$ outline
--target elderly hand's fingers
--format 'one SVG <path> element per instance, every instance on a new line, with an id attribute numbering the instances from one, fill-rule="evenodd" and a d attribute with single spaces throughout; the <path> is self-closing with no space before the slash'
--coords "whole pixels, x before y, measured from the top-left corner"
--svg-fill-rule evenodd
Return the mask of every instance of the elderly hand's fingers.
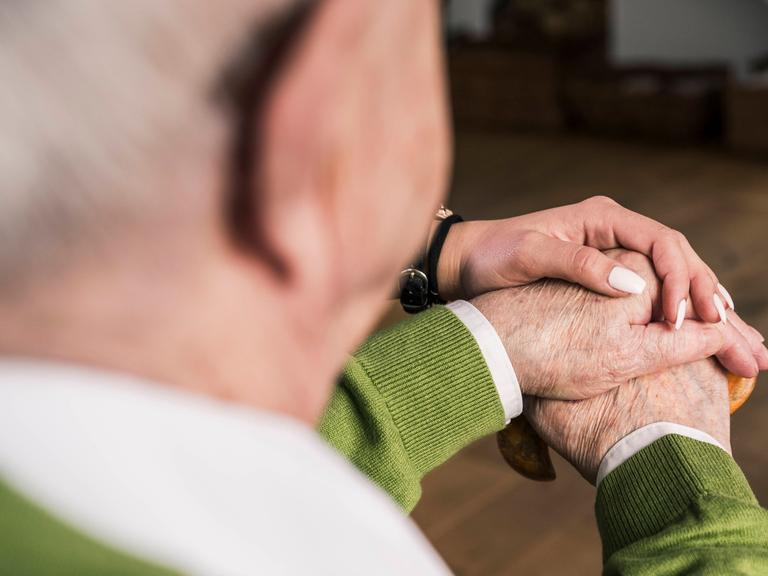
<path id="1" fill-rule="evenodd" d="M 749 347 L 760 370 L 768 370 L 768 349 L 763 345 L 764 339 L 762 335 L 754 328 L 746 323 L 733 311 L 728 314 L 728 322 L 733 325 L 736 330 L 743 338 Z M 729 366 L 734 365 L 733 357 L 736 352 L 729 350 L 717 355 L 722 364 Z M 685 314 L 685 319 L 696 320 L 700 320 L 698 313 L 689 302 Z M 741 358 L 743 352 L 738 350 L 738 357 Z M 733 369 L 732 372 L 739 373 Z"/>
<path id="2" fill-rule="evenodd" d="M 734 374 L 740 376 L 750 378 L 758 375 L 761 363 L 756 359 L 750 343 L 731 323 L 726 325 L 716 324 L 714 326 L 722 327 L 725 337 L 725 345 L 715 354 L 722 365 L 728 370 Z M 747 357 L 751 355 L 751 360 Z"/>
<path id="3" fill-rule="evenodd" d="M 732 312 L 729 316 L 729 321 L 734 327 L 744 338 L 748 342 L 751 347 L 752 352 L 760 370 L 768 370 L 768 349 L 764 346 L 761 335 L 755 330 L 743 321 L 737 314 Z"/>
<path id="4" fill-rule="evenodd" d="M 562 240 L 537 232 L 529 232 L 526 237 L 524 253 L 515 264 L 523 267 L 527 276 L 533 280 L 540 278 L 557 278 L 578 284 L 601 294 L 614 297 L 642 293 L 646 286 L 645 280 L 635 272 L 594 248 Z"/>
<path id="5" fill-rule="evenodd" d="M 692 362 L 716 355 L 725 368 L 738 375 L 751 378 L 759 373 L 759 367 L 750 344 L 735 327 L 729 325 L 713 324 L 690 320 L 685 320 L 678 331 L 672 330 L 667 323 L 652 323 L 645 326 L 632 326 L 631 330 L 635 333 L 636 339 L 631 340 L 640 343 L 639 348 L 635 353 L 630 372 L 626 377 L 633 378 L 662 371 L 672 367 Z"/>
<path id="6" fill-rule="evenodd" d="M 766 342 L 765 341 L 765 338 L 758 330 L 753 327 L 748 325 L 748 327 L 751 332 L 754 336 L 756 338 L 762 343 Z"/>

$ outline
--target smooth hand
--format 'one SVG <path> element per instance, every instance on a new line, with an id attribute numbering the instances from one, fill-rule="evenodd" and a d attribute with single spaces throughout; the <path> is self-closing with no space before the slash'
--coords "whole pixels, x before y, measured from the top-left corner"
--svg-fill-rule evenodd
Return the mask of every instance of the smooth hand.
<path id="1" fill-rule="evenodd" d="M 637 379 L 596 398 L 575 402 L 529 398 L 525 402 L 525 415 L 542 439 L 579 470 L 588 481 L 594 483 L 602 459 L 614 444 L 633 431 L 651 423 L 664 421 L 683 425 L 706 432 L 716 440 L 730 453 L 730 423 L 727 381 L 725 374 L 714 360 L 703 360 L 656 374 Z"/>
<path id="2" fill-rule="evenodd" d="M 733 300 L 713 272 L 694 251 L 684 235 L 653 220 L 624 208 L 608 197 L 594 197 L 579 203 L 503 220 L 466 222 L 452 226 L 439 263 L 438 280 L 442 296 L 447 299 L 470 298 L 492 290 L 527 284 L 541 278 L 557 278 L 576 283 L 602 294 L 615 297 L 642 292 L 644 286 L 637 274 L 601 252 L 612 248 L 624 248 L 642 253 L 652 259 L 656 273 L 663 281 L 663 318 L 678 327 L 684 318 L 680 312 L 688 307 L 691 299 L 699 318 L 711 323 L 726 319 L 726 307 L 734 308 Z"/>
<path id="3" fill-rule="evenodd" d="M 638 270 L 648 285 L 641 295 L 618 299 L 609 298 L 562 281 L 542 281 L 531 285 L 483 294 L 471 301 L 491 323 L 499 335 L 509 356 L 524 394 L 561 399 L 582 399 L 598 395 L 635 378 L 716 355 L 725 367 L 736 374 L 751 377 L 768 367 L 768 354 L 758 334 L 732 312 L 728 324 L 702 322 L 694 319 L 685 320 L 678 332 L 659 319 L 659 284 L 648 259 L 637 253 L 615 250 L 608 253 L 613 262 Z M 695 312 L 689 307 L 686 314 L 692 318 Z"/>

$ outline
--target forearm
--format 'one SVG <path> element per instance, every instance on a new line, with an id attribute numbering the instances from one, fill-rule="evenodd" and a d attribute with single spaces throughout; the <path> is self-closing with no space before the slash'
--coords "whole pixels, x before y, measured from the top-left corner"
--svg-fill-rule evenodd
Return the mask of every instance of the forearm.
<path id="1" fill-rule="evenodd" d="M 442 307 L 436 307 L 374 336 L 363 345 L 346 367 L 319 427 L 321 434 L 364 473 L 388 492 L 407 510 L 411 510 L 421 496 L 421 477 L 473 441 L 504 427 L 505 415 L 491 373 L 471 332 L 453 313 Z"/>
<path id="2" fill-rule="evenodd" d="M 598 525 L 603 543 L 605 574 L 637 575 L 654 574 L 768 574 L 768 512 L 760 507 L 746 480 L 735 461 L 721 449 L 689 438 L 671 435 L 660 439 L 638 453 L 607 476 L 599 486 L 596 507 Z"/>

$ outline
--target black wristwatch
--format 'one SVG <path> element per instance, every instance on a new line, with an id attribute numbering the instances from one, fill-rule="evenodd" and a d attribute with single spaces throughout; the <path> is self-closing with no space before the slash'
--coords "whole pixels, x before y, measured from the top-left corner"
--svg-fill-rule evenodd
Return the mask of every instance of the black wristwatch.
<path id="1" fill-rule="evenodd" d="M 464 220 L 442 205 L 434 217 L 440 223 L 423 257 L 400 273 L 399 288 L 400 302 L 405 312 L 413 314 L 426 310 L 436 303 L 444 303 L 439 294 L 437 280 L 437 268 L 441 251 L 451 226 L 455 223 Z"/>
<path id="2" fill-rule="evenodd" d="M 425 310 L 431 306 L 430 299 L 429 283 L 427 275 L 424 271 L 414 265 L 401 272 L 399 288 L 400 300 L 401 305 L 405 312 L 410 314 L 414 314 Z"/>

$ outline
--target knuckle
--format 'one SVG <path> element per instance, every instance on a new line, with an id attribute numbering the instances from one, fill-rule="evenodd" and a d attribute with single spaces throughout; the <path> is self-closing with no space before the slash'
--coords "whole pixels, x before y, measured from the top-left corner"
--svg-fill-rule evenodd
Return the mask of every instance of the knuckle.
<path id="1" fill-rule="evenodd" d="M 677 230 L 671 230 L 672 236 L 672 238 L 682 246 L 685 246 L 688 242 L 686 236 L 681 232 Z"/>
<path id="2" fill-rule="evenodd" d="M 656 234 L 658 235 L 659 239 L 665 242 L 677 242 L 677 238 L 675 236 L 675 231 L 668 227 L 663 224 L 659 224 L 656 229 Z"/>
<path id="3" fill-rule="evenodd" d="M 587 205 L 598 207 L 614 207 L 619 205 L 616 201 L 609 197 L 604 195 L 597 195 L 591 197 L 584 201 Z"/>
<path id="4" fill-rule="evenodd" d="M 678 232 L 663 225 L 660 225 L 659 231 L 659 235 L 662 241 L 669 244 L 678 244 L 679 241 L 678 236 Z"/>
<path id="5" fill-rule="evenodd" d="M 659 222 L 654 221 L 651 225 L 650 231 L 656 240 L 667 241 L 673 239 L 674 230 L 663 224 Z"/>

